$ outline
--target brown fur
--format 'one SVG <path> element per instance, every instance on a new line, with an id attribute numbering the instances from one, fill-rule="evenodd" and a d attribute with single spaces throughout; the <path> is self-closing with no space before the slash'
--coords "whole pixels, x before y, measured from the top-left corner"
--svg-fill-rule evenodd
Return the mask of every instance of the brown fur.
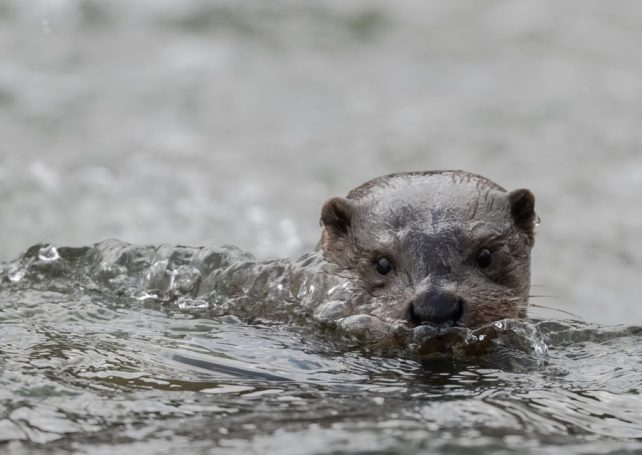
<path id="1" fill-rule="evenodd" d="M 535 212 L 533 194 L 528 190 L 508 191 L 482 176 L 461 171 L 431 171 L 387 175 L 371 180 L 351 191 L 346 198 L 332 198 L 324 204 L 321 215 L 322 235 L 318 246 L 327 260 L 335 264 L 353 279 L 363 298 L 357 298 L 351 311 L 355 314 L 370 314 L 386 321 L 405 320 L 412 324 L 427 323 L 448 323 L 476 327 L 495 320 L 525 316 L 530 280 L 530 254 L 534 241 Z M 384 276 L 376 270 L 378 258 L 386 258 L 393 266 L 393 270 Z M 481 267 L 478 258 L 482 249 L 488 249 L 492 258 L 489 266 Z"/>

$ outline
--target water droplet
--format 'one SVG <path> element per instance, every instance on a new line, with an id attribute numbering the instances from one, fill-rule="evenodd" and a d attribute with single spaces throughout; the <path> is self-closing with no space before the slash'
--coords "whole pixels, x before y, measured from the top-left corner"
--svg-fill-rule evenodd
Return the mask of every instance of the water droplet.
<path id="1" fill-rule="evenodd" d="M 170 282 L 170 289 L 172 289 L 181 292 L 188 292 L 195 288 L 200 278 L 200 272 L 194 267 L 183 265 L 171 271 Z"/>
<path id="2" fill-rule="evenodd" d="M 342 285 L 335 285 L 328 289 L 327 294 L 329 296 L 330 296 Z"/>
<path id="3" fill-rule="evenodd" d="M 342 329 L 351 334 L 364 339 L 375 340 L 382 338 L 389 331 L 389 326 L 379 319 L 373 316 L 367 315 L 352 315 L 345 318 L 338 320 L 339 325 Z"/>
<path id="4" fill-rule="evenodd" d="M 547 346 L 545 343 L 539 341 L 535 341 L 534 340 L 533 345 L 534 350 L 537 355 L 542 356 L 546 355 L 548 351 Z"/>
<path id="5" fill-rule="evenodd" d="M 192 299 L 182 298 L 177 301 L 177 306 L 181 309 L 188 309 L 186 310 L 195 309 L 204 310 L 209 308 L 209 304 L 206 300 L 198 299 Z"/>
<path id="6" fill-rule="evenodd" d="M 319 320 L 323 321 L 336 320 L 340 318 L 348 316 L 348 309 L 345 301 L 330 301 L 322 304 L 318 306 L 314 313 L 314 317 Z"/>
<path id="7" fill-rule="evenodd" d="M 8 277 L 11 282 L 16 283 L 20 281 L 24 277 L 26 272 L 25 268 L 23 268 L 21 264 L 12 264 L 9 269 L 8 272 Z"/>
<path id="8" fill-rule="evenodd" d="M 56 247 L 52 245 L 46 245 L 41 247 L 38 253 L 38 257 L 41 261 L 46 262 L 52 262 L 58 260 L 60 257 L 59 253 Z"/>
<path id="9" fill-rule="evenodd" d="M 146 290 L 136 290 L 131 293 L 131 297 L 137 300 L 143 301 L 148 300 L 154 299 L 158 299 L 159 297 L 158 293 L 157 293 L 153 291 L 149 292 Z"/>

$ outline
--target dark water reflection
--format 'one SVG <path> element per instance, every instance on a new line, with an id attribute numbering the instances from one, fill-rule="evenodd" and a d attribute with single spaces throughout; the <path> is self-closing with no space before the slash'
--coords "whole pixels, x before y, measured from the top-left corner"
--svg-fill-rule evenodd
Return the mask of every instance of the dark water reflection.
<path id="1" fill-rule="evenodd" d="M 642 450 L 642 401 L 639 394 L 642 381 L 642 329 L 634 327 L 605 327 L 565 321 L 505 322 L 485 354 L 426 356 L 413 351 L 379 352 L 311 325 L 265 320 L 248 322 L 231 315 L 214 316 L 205 309 L 180 309 L 176 302 L 131 298 L 121 285 L 128 280 L 112 276 L 118 287 L 97 286 L 86 278 L 103 279 L 90 262 L 66 275 L 50 265 L 61 262 L 67 253 L 39 255 L 19 274 L 17 264 L 24 264 L 26 259 L 2 266 L 2 287 L 0 293 L 0 441 L 11 451 L 112 453 L 119 449 L 144 453 L 211 452 L 296 453 L 457 451 L 482 453 L 502 449 L 596 453 L 623 449 Z M 37 245 L 25 257 L 52 251 Z"/>

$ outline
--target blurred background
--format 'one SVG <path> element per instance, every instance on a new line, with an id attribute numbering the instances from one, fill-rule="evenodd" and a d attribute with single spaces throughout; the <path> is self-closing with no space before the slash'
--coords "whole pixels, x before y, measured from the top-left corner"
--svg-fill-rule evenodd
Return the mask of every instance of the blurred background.
<path id="1" fill-rule="evenodd" d="M 377 175 L 406 170 L 463 169 L 480 173 L 510 189 L 527 186 L 535 192 L 541 222 L 533 262 L 533 294 L 557 296 L 532 301 L 570 311 L 591 322 L 642 324 L 642 25 L 642 4 L 636 1 L 522 1 L 450 2 L 354 0 L 298 1 L 113 0 L 109 2 L 72 0 L 2 0 L 0 10 L 0 260 L 10 260 L 40 240 L 58 245 L 87 245 L 111 237 L 133 242 L 202 245 L 233 243 L 263 258 L 297 255 L 313 248 L 319 236 L 318 218 L 322 203 Z"/>

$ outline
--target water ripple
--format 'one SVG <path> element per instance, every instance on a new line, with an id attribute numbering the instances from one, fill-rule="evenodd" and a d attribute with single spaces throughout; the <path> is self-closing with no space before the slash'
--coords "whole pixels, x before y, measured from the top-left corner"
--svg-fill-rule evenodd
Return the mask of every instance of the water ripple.
<path id="1" fill-rule="evenodd" d="M 32 450 L 107 452 L 121 449 L 154 452 L 188 450 L 301 452 L 358 450 L 423 451 L 469 450 L 476 451 L 539 449 L 564 446 L 570 451 L 642 450 L 640 385 L 642 381 L 642 330 L 637 327 L 609 327 L 562 320 L 504 321 L 477 329 L 395 328 L 406 343 L 382 347 L 333 325 L 318 324 L 310 312 L 291 316 L 292 295 L 279 288 L 279 274 L 261 275 L 261 283 L 275 291 L 267 297 L 251 287 L 238 301 L 199 296 L 196 288 L 206 283 L 208 274 L 222 264 L 238 273 L 248 273 L 251 259 L 235 250 L 136 247 L 110 240 L 99 248 L 66 249 L 39 245 L 11 264 L 3 264 L 0 296 L 0 444 Z M 262 311 L 262 318 L 248 318 L 238 305 L 250 296 L 257 299 L 253 308 Z M 324 283 L 316 281 L 306 292 L 317 293 Z M 278 305 L 284 297 L 282 309 L 269 314 L 270 306 Z M 22 271 L 20 280 L 11 279 L 16 269 Z M 306 265 L 316 267 L 319 263 L 307 258 Z"/>

